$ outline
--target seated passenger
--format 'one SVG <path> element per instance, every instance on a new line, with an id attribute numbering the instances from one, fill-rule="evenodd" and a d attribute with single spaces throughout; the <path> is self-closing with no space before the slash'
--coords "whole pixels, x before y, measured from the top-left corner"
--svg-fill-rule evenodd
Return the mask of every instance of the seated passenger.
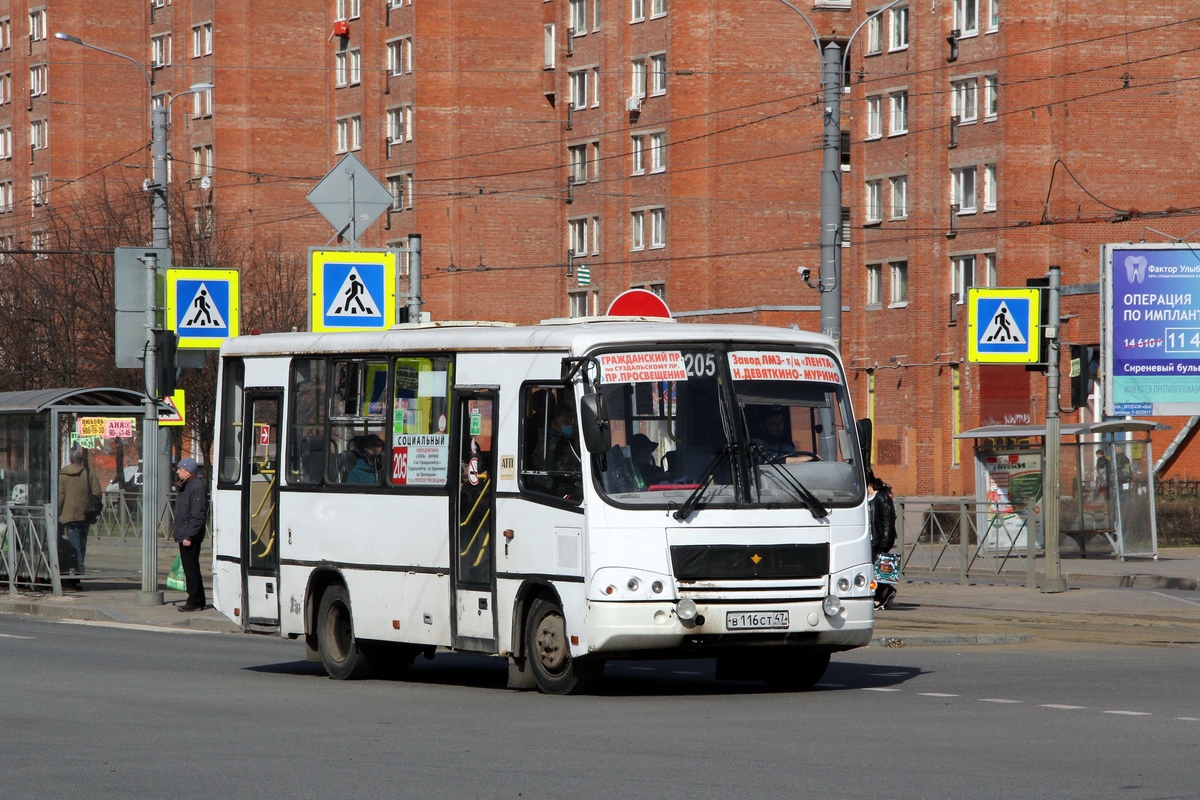
<path id="1" fill-rule="evenodd" d="M 535 468 L 546 473 L 546 477 L 533 481 L 536 489 L 567 499 L 577 500 L 582 497 L 581 462 L 578 446 L 578 436 L 575 426 L 575 415 L 573 407 L 567 403 L 561 403 L 554 411 L 532 459 Z"/>
<path id="2" fill-rule="evenodd" d="M 632 436 L 629 443 L 634 465 L 641 474 L 646 485 L 660 483 L 665 475 L 665 470 L 656 464 L 653 456 L 659 445 L 644 434 L 639 433 Z"/>
<path id="3" fill-rule="evenodd" d="M 346 479 L 346 483 L 363 484 L 378 484 L 383 442 L 379 436 L 374 434 L 356 437 L 359 455 L 358 461 L 350 471 Z"/>

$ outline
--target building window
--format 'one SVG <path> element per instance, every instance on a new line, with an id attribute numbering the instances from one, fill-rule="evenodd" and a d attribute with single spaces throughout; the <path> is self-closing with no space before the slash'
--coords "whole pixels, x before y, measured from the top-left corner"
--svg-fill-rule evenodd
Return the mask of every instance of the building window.
<path id="1" fill-rule="evenodd" d="M 570 179 L 572 183 L 579 184 L 586 183 L 587 179 L 588 163 L 588 144 L 582 144 L 568 147 Z"/>
<path id="2" fill-rule="evenodd" d="M 195 178 L 213 174 L 214 168 L 214 157 L 213 146 L 211 144 L 193 147 L 192 152 L 192 177 Z"/>
<path id="3" fill-rule="evenodd" d="M 634 59 L 631 63 L 631 95 L 634 97 L 645 97 L 647 92 L 647 65 L 645 59 Z"/>
<path id="4" fill-rule="evenodd" d="M 397 143 L 405 141 L 411 141 L 413 137 L 413 105 L 405 105 L 398 108 L 389 109 L 387 113 L 387 134 L 389 143 Z"/>
<path id="5" fill-rule="evenodd" d="M 411 37 L 404 37 L 387 43 L 387 67 L 391 75 L 407 74 L 412 72 L 412 42 Z"/>
<path id="6" fill-rule="evenodd" d="M 976 168 L 972 166 L 952 170 L 952 203 L 958 206 L 959 214 L 965 214 L 976 213 Z"/>
<path id="7" fill-rule="evenodd" d="M 639 135 L 634 135 L 631 140 L 632 174 L 637 175 L 644 174 L 645 170 L 645 141 L 643 136 Z"/>
<path id="8" fill-rule="evenodd" d="M 41 41 L 47 39 L 47 12 L 45 8 L 39 8 L 29 12 L 29 37 L 31 41 Z"/>
<path id="9" fill-rule="evenodd" d="M 343 153 L 349 151 L 350 135 L 350 119 L 338 119 L 336 125 L 336 135 L 337 139 L 336 146 L 336 152 Z"/>
<path id="10" fill-rule="evenodd" d="M 586 108 L 588 100 L 588 70 L 578 70 L 570 73 L 570 83 L 571 95 L 570 99 L 571 107 L 577 110 Z"/>
<path id="11" fill-rule="evenodd" d="M 977 120 L 977 78 L 972 78 L 952 83 L 952 113 L 959 118 L 960 124 L 972 123 Z"/>
<path id="12" fill-rule="evenodd" d="M 11 85 L 12 87 L 11 73 L 4 73 L 0 75 L 0 104 L 5 104 L 12 101 Z"/>
<path id="13" fill-rule="evenodd" d="M 0 129 L 0 160 L 7 160 L 12 158 L 12 128 L 11 126 Z"/>
<path id="14" fill-rule="evenodd" d="M 157 68 L 165 67 L 171 63 L 171 38 L 170 34 L 164 34 L 152 37 L 152 55 L 151 57 L 152 67 Z"/>
<path id="15" fill-rule="evenodd" d="M 867 273 L 866 290 L 866 304 L 868 308 L 881 306 L 881 272 L 882 268 L 880 264 L 868 264 L 866 268 Z"/>
<path id="16" fill-rule="evenodd" d="M 544 27 L 544 69 L 553 69 L 556 65 L 556 50 L 555 31 L 556 25 L 547 23 Z"/>
<path id="17" fill-rule="evenodd" d="M 192 93 L 193 103 L 193 117 L 197 118 L 206 117 L 211 117 L 213 112 L 213 89 L 206 89 Z"/>
<path id="18" fill-rule="evenodd" d="M 665 133 L 658 132 L 650 135 L 650 166 L 651 172 L 661 172 L 665 170 Z"/>
<path id="19" fill-rule="evenodd" d="M 651 77 L 651 94 L 656 95 L 660 95 L 666 92 L 667 71 L 666 66 L 666 54 L 659 54 L 650 57 Z"/>
<path id="20" fill-rule="evenodd" d="M 645 20 L 645 0 L 632 0 L 631 13 L 631 22 L 639 22 Z"/>
<path id="21" fill-rule="evenodd" d="M 866 44 L 865 55 L 871 55 L 882 52 L 882 15 L 874 15 L 868 19 L 866 33 Z"/>
<path id="22" fill-rule="evenodd" d="M 665 208 L 655 208 L 650 210 L 651 229 L 650 246 L 653 248 L 658 248 L 665 247 Z"/>
<path id="23" fill-rule="evenodd" d="M 639 210 L 631 212 L 631 249 L 636 251 L 645 249 L 645 211 Z"/>
<path id="24" fill-rule="evenodd" d="M 907 134 L 908 108 L 908 91 L 900 91 L 890 94 L 890 135 Z"/>
<path id="25" fill-rule="evenodd" d="M 903 218 L 907 216 L 907 180 L 906 176 L 895 176 L 890 179 L 891 199 L 891 215 L 893 219 Z"/>
<path id="26" fill-rule="evenodd" d="M 880 96 L 866 97 L 866 103 L 867 129 L 866 133 L 867 139 L 875 139 L 882 137 L 882 126 L 881 113 L 882 99 Z"/>
<path id="27" fill-rule="evenodd" d="M 31 236 L 31 248 L 35 253 L 34 258 L 37 260 L 43 260 L 49 258 L 46 252 L 49 248 L 49 234 L 45 231 L 34 231 Z"/>
<path id="28" fill-rule="evenodd" d="M 975 286 L 975 256 L 971 255 L 951 257 L 952 265 L 951 286 L 952 294 L 957 294 L 957 302 L 961 304 L 966 302 L 967 290 Z"/>
<path id="29" fill-rule="evenodd" d="M 882 218 L 881 180 L 871 180 L 865 182 L 865 224 L 871 224 L 881 222 Z"/>
<path id="30" fill-rule="evenodd" d="M 48 65 L 44 64 L 30 66 L 30 93 L 31 97 L 44 95 L 48 93 Z"/>
<path id="31" fill-rule="evenodd" d="M 13 211 L 13 185 L 11 181 L 0 182 L 0 213 L 8 213 Z"/>
<path id="32" fill-rule="evenodd" d="M 585 255 L 588 251 L 589 238 L 588 235 L 588 218 L 580 218 L 568 220 L 569 232 L 569 239 L 568 246 L 575 256 Z"/>
<path id="33" fill-rule="evenodd" d="M 992 32 L 996 31 L 999 25 L 1000 5 L 1001 0 L 990 0 L 990 6 L 987 31 Z"/>
<path id="34" fill-rule="evenodd" d="M 659 17 L 666 14 L 666 0 L 651 0 L 651 17 Z"/>
<path id="35" fill-rule="evenodd" d="M 985 87 L 985 117 L 988 119 L 995 119 L 998 115 L 998 76 L 994 75 L 989 75 L 984 77 Z"/>
<path id="36" fill-rule="evenodd" d="M 908 298 L 907 261 L 899 261 L 890 263 L 890 306 L 895 307 L 907 304 Z"/>
<path id="37" fill-rule="evenodd" d="M 989 287 L 993 287 L 997 286 L 996 264 L 996 253 L 989 253 L 984 255 L 984 266 L 983 285 Z"/>
<path id="38" fill-rule="evenodd" d="M 978 15 L 977 0 L 954 0 L 954 22 L 953 27 L 959 31 L 959 37 L 963 38 L 976 35 L 978 31 Z"/>
<path id="39" fill-rule="evenodd" d="M 48 122 L 45 118 L 38 120 L 34 120 L 30 122 L 30 143 L 32 150 L 43 149 L 49 147 L 48 136 Z"/>
<path id="40" fill-rule="evenodd" d="M 889 42 L 890 50 L 894 51 L 906 49 L 909 43 L 909 8 L 905 6 L 899 6 L 890 9 L 890 35 Z"/>
<path id="41" fill-rule="evenodd" d="M 413 180 L 411 172 L 388 177 L 388 186 L 392 199 L 391 208 L 394 212 L 412 208 L 412 196 Z"/>
<path id="42" fill-rule="evenodd" d="M 851 138 L 849 129 L 842 129 L 840 132 L 839 153 L 840 159 L 840 167 L 842 171 L 849 171 L 851 168 Z"/>
<path id="43" fill-rule="evenodd" d="M 10 18 L 0 19 L 0 50 L 6 50 L 11 48 L 11 22 Z"/>
<path id="44" fill-rule="evenodd" d="M 841 210 L 841 219 L 840 242 L 843 247 L 850 247 L 851 239 L 850 235 L 851 217 L 851 209 L 847 206 L 843 206 Z"/>
<path id="45" fill-rule="evenodd" d="M 592 73 L 592 106 L 597 108 L 600 104 L 600 70 L 598 66 L 593 68 Z"/>
<path id="46" fill-rule="evenodd" d="M 361 51 L 358 49 L 352 49 L 348 51 L 348 80 L 351 85 L 358 85 L 361 81 Z"/>
<path id="47" fill-rule="evenodd" d="M 335 83 L 337 87 L 343 87 L 348 85 L 348 52 L 343 51 L 335 54 Z"/>
<path id="48" fill-rule="evenodd" d="M 997 205 L 997 189 L 996 164 L 989 164 L 984 166 L 984 212 L 996 211 Z"/>
<path id="49" fill-rule="evenodd" d="M 45 205 L 48 201 L 48 189 L 49 187 L 47 175 L 36 175 L 31 177 L 31 198 L 33 206 L 40 206 Z"/>
<path id="50" fill-rule="evenodd" d="M 359 18 L 360 14 L 360 0 L 337 0 L 337 19 L 342 20 Z"/>
<path id="51" fill-rule="evenodd" d="M 569 9 L 569 16 L 570 26 L 573 30 L 573 36 L 584 36 L 587 32 L 587 0 L 570 0 Z"/>
<path id="52" fill-rule="evenodd" d="M 212 42 L 213 28 L 212 23 L 205 23 L 192 27 L 193 39 L 193 57 L 198 57 L 212 54 Z"/>
<path id="53" fill-rule="evenodd" d="M 569 293 L 569 313 L 570 317 L 584 317 L 598 312 L 598 292 L 594 291 L 577 291 Z M 589 298 L 592 311 L 589 313 Z"/>

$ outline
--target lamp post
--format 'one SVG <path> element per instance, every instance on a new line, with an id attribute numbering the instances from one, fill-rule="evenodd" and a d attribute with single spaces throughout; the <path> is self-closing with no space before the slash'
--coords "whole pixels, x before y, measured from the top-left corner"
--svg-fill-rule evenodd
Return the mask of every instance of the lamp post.
<path id="1" fill-rule="evenodd" d="M 142 499 L 142 590 L 137 597 L 137 604 L 143 606 L 163 605 L 164 596 L 158 588 L 157 571 L 157 537 L 160 445 L 157 418 L 157 346 L 158 314 L 157 281 L 158 273 L 157 254 L 148 254 L 146 260 L 144 391 L 144 418 L 142 436 L 142 468 L 143 476 Z M 169 248 L 169 218 L 167 200 L 167 144 L 168 112 L 171 101 L 180 95 L 171 96 L 159 107 L 154 104 L 152 79 L 145 66 L 130 56 L 88 43 L 78 37 L 58 31 L 54 38 L 128 61 L 137 66 L 145 78 L 149 93 L 152 152 L 152 179 L 146 187 L 152 194 L 152 245 L 156 250 Z M 212 83 L 198 83 L 188 88 L 193 93 L 214 88 Z"/>
<path id="2" fill-rule="evenodd" d="M 843 89 L 842 80 L 851 44 L 859 32 L 869 21 L 903 0 L 893 0 L 870 14 L 853 32 L 847 41 L 844 49 L 835 42 L 830 42 L 823 49 L 815 26 L 803 12 L 788 0 L 779 0 L 803 18 L 811 31 L 821 65 L 823 97 L 823 134 L 822 139 L 823 159 L 820 188 L 820 267 L 817 288 L 820 295 L 821 332 L 831 337 L 840 348 L 842 330 L 841 317 L 841 252 L 842 200 L 840 104 Z"/>

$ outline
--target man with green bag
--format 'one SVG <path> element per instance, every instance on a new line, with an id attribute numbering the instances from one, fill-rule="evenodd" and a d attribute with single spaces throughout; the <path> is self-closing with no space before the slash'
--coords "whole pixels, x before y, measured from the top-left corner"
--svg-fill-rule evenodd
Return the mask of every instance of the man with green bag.
<path id="1" fill-rule="evenodd" d="M 208 501 L 204 484 L 197 474 L 198 468 L 196 460 L 191 457 L 184 457 L 177 463 L 177 471 L 180 487 L 176 502 L 173 532 L 173 537 L 179 546 L 179 555 L 184 573 L 188 597 L 186 603 L 178 608 L 182 613 L 203 610 L 207 603 L 199 562 L 201 543 L 205 534 Z"/>

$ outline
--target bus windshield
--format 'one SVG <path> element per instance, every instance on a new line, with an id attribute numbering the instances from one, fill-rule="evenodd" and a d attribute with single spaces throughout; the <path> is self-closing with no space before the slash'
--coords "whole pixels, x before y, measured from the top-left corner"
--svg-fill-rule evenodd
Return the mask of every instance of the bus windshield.
<path id="1" fill-rule="evenodd" d="M 674 350 L 644 350 L 600 354 L 602 386 L 614 442 L 611 449 L 593 462 L 600 491 L 615 505 L 679 507 L 695 494 L 688 506 L 707 507 L 761 506 L 810 508 L 816 516 L 824 516 L 826 507 L 847 507 L 863 501 L 862 468 L 843 373 L 834 356 L 812 351 L 713 344 Z"/>

